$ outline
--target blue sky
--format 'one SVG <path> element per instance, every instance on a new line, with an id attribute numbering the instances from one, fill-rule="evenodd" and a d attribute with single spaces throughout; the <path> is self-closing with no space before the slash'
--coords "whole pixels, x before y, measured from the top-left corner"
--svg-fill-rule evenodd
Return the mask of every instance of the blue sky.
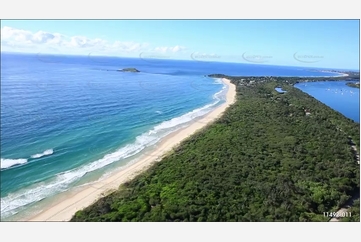
<path id="1" fill-rule="evenodd" d="M 353 20 L 35 20 L 19 21 L 1 20 L 1 51 L 8 51 L 43 53 L 53 53 L 90 55 L 110 55 L 132 57 L 182 59 L 194 59 L 208 61 L 225 61 L 245 63 L 317 67 L 347 69 L 359 69 L 359 20 Z"/>

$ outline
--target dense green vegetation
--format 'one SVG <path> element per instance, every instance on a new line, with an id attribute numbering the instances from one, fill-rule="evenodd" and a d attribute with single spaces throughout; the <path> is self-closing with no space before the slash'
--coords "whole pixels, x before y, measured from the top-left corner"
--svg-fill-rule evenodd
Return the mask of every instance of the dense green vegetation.
<path id="1" fill-rule="evenodd" d="M 252 82 L 229 77 L 237 86 L 237 102 L 228 109 L 221 118 L 206 128 L 186 140 L 158 163 L 131 181 L 123 185 L 115 192 L 99 200 L 91 206 L 76 213 L 71 221 L 328 221 L 329 217 L 324 217 L 323 212 L 336 211 L 359 189 L 360 174 L 355 152 L 351 147 L 353 141 L 360 151 L 359 125 L 284 81 Z M 281 94 L 273 89 L 279 86 L 288 92 Z M 360 219 L 355 208 L 353 219 Z"/>
<path id="2" fill-rule="evenodd" d="M 345 85 L 351 86 L 349 87 L 360 88 L 360 83 L 348 83 Z"/>

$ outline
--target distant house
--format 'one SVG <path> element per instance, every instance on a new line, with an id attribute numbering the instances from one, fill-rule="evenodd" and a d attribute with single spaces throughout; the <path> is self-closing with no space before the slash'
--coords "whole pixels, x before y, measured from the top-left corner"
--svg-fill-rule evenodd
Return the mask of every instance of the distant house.
<path id="1" fill-rule="evenodd" d="M 307 116 L 311 115 L 311 113 L 309 109 L 304 109 L 305 115 Z"/>

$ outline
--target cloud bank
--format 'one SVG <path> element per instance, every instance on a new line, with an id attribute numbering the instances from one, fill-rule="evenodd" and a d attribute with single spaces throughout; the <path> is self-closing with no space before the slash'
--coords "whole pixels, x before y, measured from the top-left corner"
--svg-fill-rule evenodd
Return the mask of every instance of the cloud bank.
<path id="1" fill-rule="evenodd" d="M 77 53 L 88 54 L 89 52 L 103 54 L 138 54 L 141 52 L 175 53 L 181 52 L 187 49 L 183 46 L 178 45 L 174 46 L 170 46 L 152 47 L 152 45 L 148 43 L 140 43 L 129 41 L 118 41 L 110 42 L 104 39 L 98 38 L 92 39 L 85 36 L 69 36 L 59 33 L 51 33 L 43 31 L 39 31 L 34 33 L 30 31 L 5 26 L 1 28 L 1 49 L 5 51 L 22 51 L 58 53 Z"/>

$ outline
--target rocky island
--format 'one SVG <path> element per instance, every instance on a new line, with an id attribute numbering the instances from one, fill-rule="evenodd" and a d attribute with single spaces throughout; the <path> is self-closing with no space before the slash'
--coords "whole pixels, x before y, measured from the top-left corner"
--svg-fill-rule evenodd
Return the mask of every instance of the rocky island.
<path id="1" fill-rule="evenodd" d="M 125 68 L 123 69 L 119 69 L 116 71 L 125 72 L 141 72 L 135 68 Z"/>

